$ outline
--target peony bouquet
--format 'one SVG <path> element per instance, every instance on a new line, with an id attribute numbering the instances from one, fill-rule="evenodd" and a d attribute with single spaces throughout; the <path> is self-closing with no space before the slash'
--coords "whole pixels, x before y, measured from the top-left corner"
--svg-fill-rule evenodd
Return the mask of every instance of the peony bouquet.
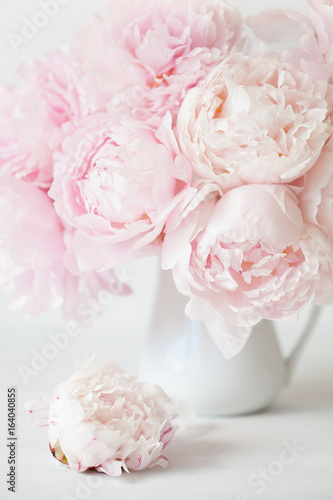
<path id="1" fill-rule="evenodd" d="M 190 298 L 185 312 L 194 320 L 204 321 L 212 333 L 221 319 L 235 326 L 235 340 L 230 356 L 241 350 L 253 326 L 263 319 L 291 318 L 311 302 L 323 304 L 333 299 L 333 35 L 333 0 L 309 0 L 309 17 L 292 11 L 270 10 L 247 20 L 247 27 L 237 9 L 220 0 L 112 0 L 108 17 L 94 16 L 68 47 L 20 67 L 21 86 L 0 89 L 0 280 L 9 295 L 12 306 L 35 315 L 49 308 L 63 306 L 70 312 L 82 294 L 96 294 L 102 285 L 118 293 L 128 293 L 128 287 L 117 280 L 118 265 L 147 255 L 161 254 L 162 269 L 171 269 L 178 290 Z M 289 39 L 290 49 L 279 51 L 272 43 Z M 224 340 L 213 336 L 223 351 Z"/>

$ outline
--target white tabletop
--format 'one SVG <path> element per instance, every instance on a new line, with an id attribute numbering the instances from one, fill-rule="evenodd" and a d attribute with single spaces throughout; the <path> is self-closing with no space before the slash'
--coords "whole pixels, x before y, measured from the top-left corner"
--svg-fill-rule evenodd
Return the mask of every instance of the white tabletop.
<path id="1" fill-rule="evenodd" d="M 119 478 L 112 478 L 96 473 L 83 474 L 72 471 L 55 461 L 49 451 L 45 429 L 35 429 L 23 424 L 19 426 L 17 491 L 15 498 L 29 500 L 88 498 L 95 499 L 114 498 L 118 500 L 183 499 L 201 500 L 205 498 L 212 500 L 250 500 L 261 497 L 266 500 L 333 500 L 333 368 L 324 352 L 314 347 L 319 344 L 318 338 L 308 346 L 307 359 L 301 363 L 298 373 L 290 387 L 284 390 L 272 408 L 267 412 L 255 415 L 235 418 L 197 418 L 184 433 L 177 438 L 170 447 L 168 453 L 170 464 L 167 471 L 159 468 L 123 475 Z M 322 366 L 317 376 L 311 366 Z M 0 498 L 12 498 L 10 493 Z M 332 353 L 333 343 L 331 339 L 330 346 Z M 82 488 L 76 490 L 80 483 Z M 93 481 L 97 481 L 97 489 Z"/>
<path id="2" fill-rule="evenodd" d="M 81 474 L 70 470 L 56 461 L 49 452 L 46 429 L 30 427 L 23 405 L 28 399 L 51 393 L 57 383 L 72 373 L 72 362 L 91 351 L 92 335 L 102 335 L 94 345 L 99 359 L 106 350 L 110 357 L 135 370 L 136 353 L 144 335 L 138 331 L 138 336 L 123 336 L 122 341 L 114 335 L 106 336 L 100 319 L 86 332 L 46 367 L 44 371 L 24 384 L 17 371 L 21 363 L 28 366 L 32 358 L 28 346 L 41 350 L 44 328 L 41 320 L 32 321 L 25 332 L 25 343 L 21 335 L 21 345 L 14 342 L 16 332 L 9 329 L 23 327 L 24 321 L 7 313 L 6 332 L 6 350 L 2 350 L 1 379 L 1 436 L 5 437 L 6 430 L 4 409 L 7 385 L 16 385 L 18 392 L 18 469 L 16 498 L 20 500 L 73 499 L 78 498 L 132 500 L 168 499 L 251 500 L 261 497 L 265 500 L 333 500 L 333 338 L 331 325 L 333 306 L 328 306 L 323 311 L 317 330 L 306 347 L 290 385 L 282 391 L 271 408 L 264 413 L 234 418 L 197 418 L 170 446 L 168 453 L 170 464 L 167 471 L 159 468 L 123 475 L 118 479 L 95 473 Z M 292 340 L 294 325 L 290 324 L 280 335 L 285 350 L 289 349 L 287 339 Z M 103 324 L 111 323 L 120 307 L 111 308 L 106 312 Z M 7 472 L 5 445 L 2 438 L 1 453 L 1 472 Z M 136 299 L 137 308 L 141 307 L 139 290 L 143 280 L 137 274 Z M 13 498 L 6 490 L 2 474 L 0 489 L 0 498 Z M 135 349 L 130 353 L 127 346 L 130 340 Z M 134 306 L 132 321 L 138 321 Z M 97 479 L 98 488 L 91 487 Z M 135 304 L 135 296 L 128 300 Z M 12 334 L 12 348 L 8 340 Z M 36 327 L 33 339 L 32 326 Z M 4 303 L 1 312 L 6 312 Z M 75 490 L 80 483 L 81 489 Z"/>

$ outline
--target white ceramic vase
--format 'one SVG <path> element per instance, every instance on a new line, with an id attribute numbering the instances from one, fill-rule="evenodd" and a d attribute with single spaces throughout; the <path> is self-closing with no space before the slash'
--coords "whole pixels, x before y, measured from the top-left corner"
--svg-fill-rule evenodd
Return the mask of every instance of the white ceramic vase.
<path id="1" fill-rule="evenodd" d="M 296 347 L 288 359 L 284 359 L 281 353 L 272 321 L 264 320 L 254 327 L 249 340 L 242 352 L 231 360 L 226 360 L 216 347 L 203 323 L 190 320 L 185 314 L 185 305 L 188 299 L 177 292 L 170 271 L 161 271 L 150 329 L 140 360 L 140 377 L 144 380 L 161 385 L 170 396 L 188 401 L 199 414 L 208 415 L 240 415 L 264 410 L 271 404 L 282 387 L 288 382 L 294 366 L 308 337 L 314 329 L 320 312 L 320 308 L 314 307 L 308 322 Z"/>

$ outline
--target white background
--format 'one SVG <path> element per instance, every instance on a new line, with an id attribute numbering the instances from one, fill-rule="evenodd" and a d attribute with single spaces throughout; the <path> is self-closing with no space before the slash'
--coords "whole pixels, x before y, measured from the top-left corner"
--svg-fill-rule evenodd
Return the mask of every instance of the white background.
<path id="1" fill-rule="evenodd" d="M 332 358 L 333 350 L 332 329 L 333 309 L 330 305 L 324 311 L 315 336 L 310 341 L 298 368 L 292 386 L 283 392 L 270 411 L 257 416 L 214 420 L 197 420 L 184 436 L 175 442 L 169 453 L 171 464 L 168 471 L 152 471 L 134 474 L 114 480 L 103 476 L 103 485 L 93 490 L 86 490 L 86 498 L 148 499 L 152 498 L 197 499 L 201 498 L 247 500 L 259 497 L 247 484 L 249 475 L 279 456 L 285 439 L 297 439 L 307 450 L 268 487 L 262 498 L 292 500 L 316 500 L 333 499 L 333 414 L 332 410 L 333 380 Z M 48 334 L 62 332 L 67 322 L 60 312 L 51 312 L 36 320 L 26 320 L 18 313 L 9 311 L 4 297 L 0 294 L 1 387 L 0 399 L 1 472 L 7 473 L 5 445 L 6 429 L 5 400 L 7 387 L 15 385 L 18 389 L 19 470 L 17 499 L 61 499 L 65 494 L 78 498 L 75 492 L 77 480 L 90 476 L 76 474 L 57 463 L 48 452 L 46 430 L 28 427 L 23 403 L 27 400 L 51 393 L 56 384 L 72 373 L 74 362 L 96 352 L 98 361 L 108 358 L 115 360 L 134 373 L 152 308 L 158 273 L 158 261 L 154 258 L 126 266 L 125 271 L 134 290 L 133 297 L 115 298 L 102 315 L 93 321 L 35 377 L 30 377 L 26 386 L 17 371 L 20 365 L 30 366 L 34 350 L 41 352 L 48 340 Z M 106 11 L 107 0 L 72 0 L 16 55 L 7 39 L 10 32 L 19 33 L 23 17 L 31 18 L 39 8 L 37 0 L 1 0 L 0 37 L 0 84 L 15 83 L 15 69 L 21 61 L 41 56 L 45 52 L 69 41 L 90 13 Z M 282 7 L 306 11 L 306 0 L 246 0 L 237 3 L 245 16 L 267 7 Z M 279 328 L 284 351 L 288 350 L 298 334 L 293 323 Z M 2 473 L 0 490 L 7 499 L 14 495 L 6 492 Z"/>

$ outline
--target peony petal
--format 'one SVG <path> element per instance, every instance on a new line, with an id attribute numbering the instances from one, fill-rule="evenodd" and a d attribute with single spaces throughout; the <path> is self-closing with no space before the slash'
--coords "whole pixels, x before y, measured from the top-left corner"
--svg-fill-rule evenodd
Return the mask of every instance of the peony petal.
<path id="1" fill-rule="evenodd" d="M 300 237 L 303 227 L 303 221 L 301 213 L 297 205 L 297 199 L 287 187 L 281 186 L 248 185 L 239 187 L 226 193 L 217 204 L 206 231 L 213 237 L 222 237 L 225 242 L 263 241 L 269 245 L 283 250 L 294 243 Z"/>
<path id="2" fill-rule="evenodd" d="M 269 9 L 261 12 L 260 14 L 248 17 L 245 21 L 258 38 L 268 43 L 285 42 L 296 42 L 304 33 L 310 29 L 311 25 L 308 18 L 300 13 L 289 10 Z"/>

